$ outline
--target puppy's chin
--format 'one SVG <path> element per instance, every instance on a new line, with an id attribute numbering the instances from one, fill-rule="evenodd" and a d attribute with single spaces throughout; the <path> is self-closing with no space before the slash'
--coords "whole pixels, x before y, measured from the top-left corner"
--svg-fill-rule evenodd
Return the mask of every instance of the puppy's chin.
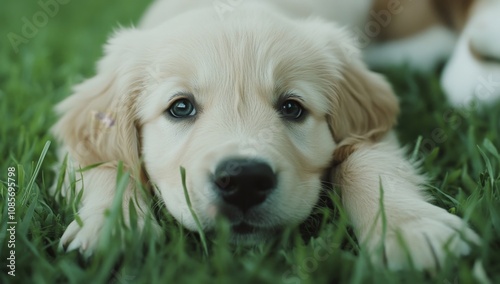
<path id="1" fill-rule="evenodd" d="M 214 218 L 224 218 L 229 224 L 230 233 L 229 237 L 229 241 L 234 244 L 253 245 L 272 238 L 282 232 L 283 226 L 278 224 L 274 224 L 267 222 L 263 222 L 263 215 L 268 211 L 256 209 L 250 210 L 250 212 L 244 213 L 233 206 L 219 203 L 217 206 L 213 206 L 214 210 L 216 211 L 218 216 Z"/>
<path id="2" fill-rule="evenodd" d="M 243 245 L 254 245 L 276 237 L 282 232 L 282 228 L 278 227 L 259 227 L 253 226 L 243 222 L 239 224 L 235 225 L 231 225 L 231 233 L 229 241 L 234 244 Z"/>

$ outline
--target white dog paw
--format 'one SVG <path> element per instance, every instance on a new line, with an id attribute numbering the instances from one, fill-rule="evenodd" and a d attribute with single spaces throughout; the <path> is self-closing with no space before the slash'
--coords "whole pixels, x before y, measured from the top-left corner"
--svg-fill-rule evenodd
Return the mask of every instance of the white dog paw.
<path id="1" fill-rule="evenodd" d="M 385 237 L 383 254 L 376 252 L 380 246 L 383 235 L 379 235 L 378 239 L 373 237 L 366 243 L 371 254 L 372 261 L 376 264 L 381 264 L 385 260 L 389 269 L 394 270 L 398 270 L 413 266 L 415 268 L 419 270 L 429 269 L 432 270 L 443 266 L 448 254 L 458 256 L 469 254 L 473 244 L 479 245 L 480 239 L 465 223 L 462 219 L 443 210 L 438 215 L 431 217 L 427 216 L 423 217 L 413 217 L 397 226 L 393 226 L 394 230 L 388 229 Z"/>
<path id="2" fill-rule="evenodd" d="M 67 252 L 75 250 L 79 250 L 84 256 L 90 256 L 96 248 L 101 230 L 104 226 L 105 218 L 103 214 L 96 214 L 88 217 L 82 218 L 83 226 L 80 226 L 76 220 L 71 222 L 65 231 L 60 241 L 60 247 L 65 249 Z"/>

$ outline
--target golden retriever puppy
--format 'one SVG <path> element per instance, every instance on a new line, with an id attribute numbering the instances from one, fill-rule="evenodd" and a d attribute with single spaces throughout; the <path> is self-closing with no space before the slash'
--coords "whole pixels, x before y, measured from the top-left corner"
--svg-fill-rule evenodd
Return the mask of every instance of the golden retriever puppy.
<path id="1" fill-rule="evenodd" d="M 384 245 L 389 268 L 397 269 L 409 265 L 405 247 L 397 238 L 401 234 L 416 268 L 434 267 L 446 257 L 445 243 L 454 254 L 464 254 L 470 250 L 469 241 L 477 242 L 478 238 L 460 218 L 429 203 L 423 191 L 425 180 L 405 156 L 392 132 L 398 112 L 398 102 L 389 85 L 381 76 L 369 71 L 361 61 L 349 34 L 334 24 L 315 18 L 302 18 L 279 6 L 255 2 L 240 2 L 238 7 L 224 13 L 206 1 L 165 1 L 157 3 L 147 15 L 140 28 L 122 29 L 109 40 L 95 76 L 75 87 L 74 93 L 57 107 L 61 117 L 52 131 L 62 142 L 62 153 L 67 152 L 75 169 L 99 163 L 103 164 L 82 172 L 78 188 L 83 191 L 80 212 L 83 226 L 73 221 L 60 240 L 69 248 L 90 253 L 95 247 L 105 219 L 104 212 L 111 204 L 115 194 L 118 161 L 122 161 L 132 178 L 123 196 L 124 215 L 128 216 L 130 200 L 138 207 L 139 222 L 144 223 L 147 209 L 145 196 L 137 193 L 139 182 L 149 184 L 153 192 L 160 196 L 169 212 L 188 229 L 197 230 L 196 222 L 188 207 L 179 172 L 180 166 L 187 170 L 187 188 L 194 211 L 204 231 L 213 229 L 217 217 L 224 216 L 231 224 L 232 239 L 236 242 L 253 243 L 269 237 L 285 227 L 300 223 L 309 215 L 319 196 L 322 176 L 328 173 L 340 187 L 343 203 L 361 243 L 371 252 Z M 382 263 L 382 255 L 373 253 L 373 262 Z M 387 225 L 384 232 L 382 215 Z"/>

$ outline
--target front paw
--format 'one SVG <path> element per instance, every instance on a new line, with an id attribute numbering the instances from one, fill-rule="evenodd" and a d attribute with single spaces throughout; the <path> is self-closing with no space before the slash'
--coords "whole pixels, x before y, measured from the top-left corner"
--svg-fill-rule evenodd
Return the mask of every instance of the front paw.
<path id="1" fill-rule="evenodd" d="M 368 249 L 373 263 L 378 264 L 385 263 L 392 270 L 398 270 L 411 267 L 421 270 L 429 269 L 433 270 L 443 266 L 448 254 L 458 257 L 459 256 L 469 254 L 473 244 L 479 245 L 480 239 L 475 232 L 471 230 L 463 220 L 456 216 L 449 213 L 441 209 L 433 216 L 411 217 L 405 220 L 401 220 L 396 224 L 389 224 L 384 238 L 384 234 L 380 232 L 373 234 L 366 243 Z M 383 246 L 381 246 L 383 238 Z"/>
<path id="2" fill-rule="evenodd" d="M 101 231 L 103 227 L 105 222 L 105 218 L 104 214 L 96 214 L 89 216 L 82 216 L 83 227 L 76 220 L 72 221 L 65 231 L 60 241 L 60 248 L 63 248 L 67 251 L 79 250 L 83 255 L 88 257 L 95 251 Z"/>

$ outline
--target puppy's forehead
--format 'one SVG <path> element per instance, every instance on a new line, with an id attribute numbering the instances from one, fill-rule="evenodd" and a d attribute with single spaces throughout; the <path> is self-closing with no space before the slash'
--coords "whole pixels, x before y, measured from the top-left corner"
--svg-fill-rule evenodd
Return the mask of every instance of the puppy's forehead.
<path id="1" fill-rule="evenodd" d="M 205 18 L 203 25 L 179 24 L 191 18 L 176 19 L 172 24 L 168 22 L 155 33 L 161 35 L 161 29 L 168 30 L 162 39 L 157 42 L 154 52 L 154 65 L 161 69 L 162 79 L 169 84 L 173 90 L 189 92 L 202 100 L 216 97 L 230 99 L 236 94 L 243 96 L 260 96 L 264 100 L 275 102 L 280 95 L 291 92 L 307 99 L 305 105 L 319 113 L 326 113 L 334 86 L 340 65 L 334 55 L 327 52 L 322 41 L 316 40 L 298 23 L 274 16 L 267 18 L 257 13 L 239 17 L 235 16 L 223 21 L 217 18 Z M 173 88 L 172 77 L 177 85 Z"/>

